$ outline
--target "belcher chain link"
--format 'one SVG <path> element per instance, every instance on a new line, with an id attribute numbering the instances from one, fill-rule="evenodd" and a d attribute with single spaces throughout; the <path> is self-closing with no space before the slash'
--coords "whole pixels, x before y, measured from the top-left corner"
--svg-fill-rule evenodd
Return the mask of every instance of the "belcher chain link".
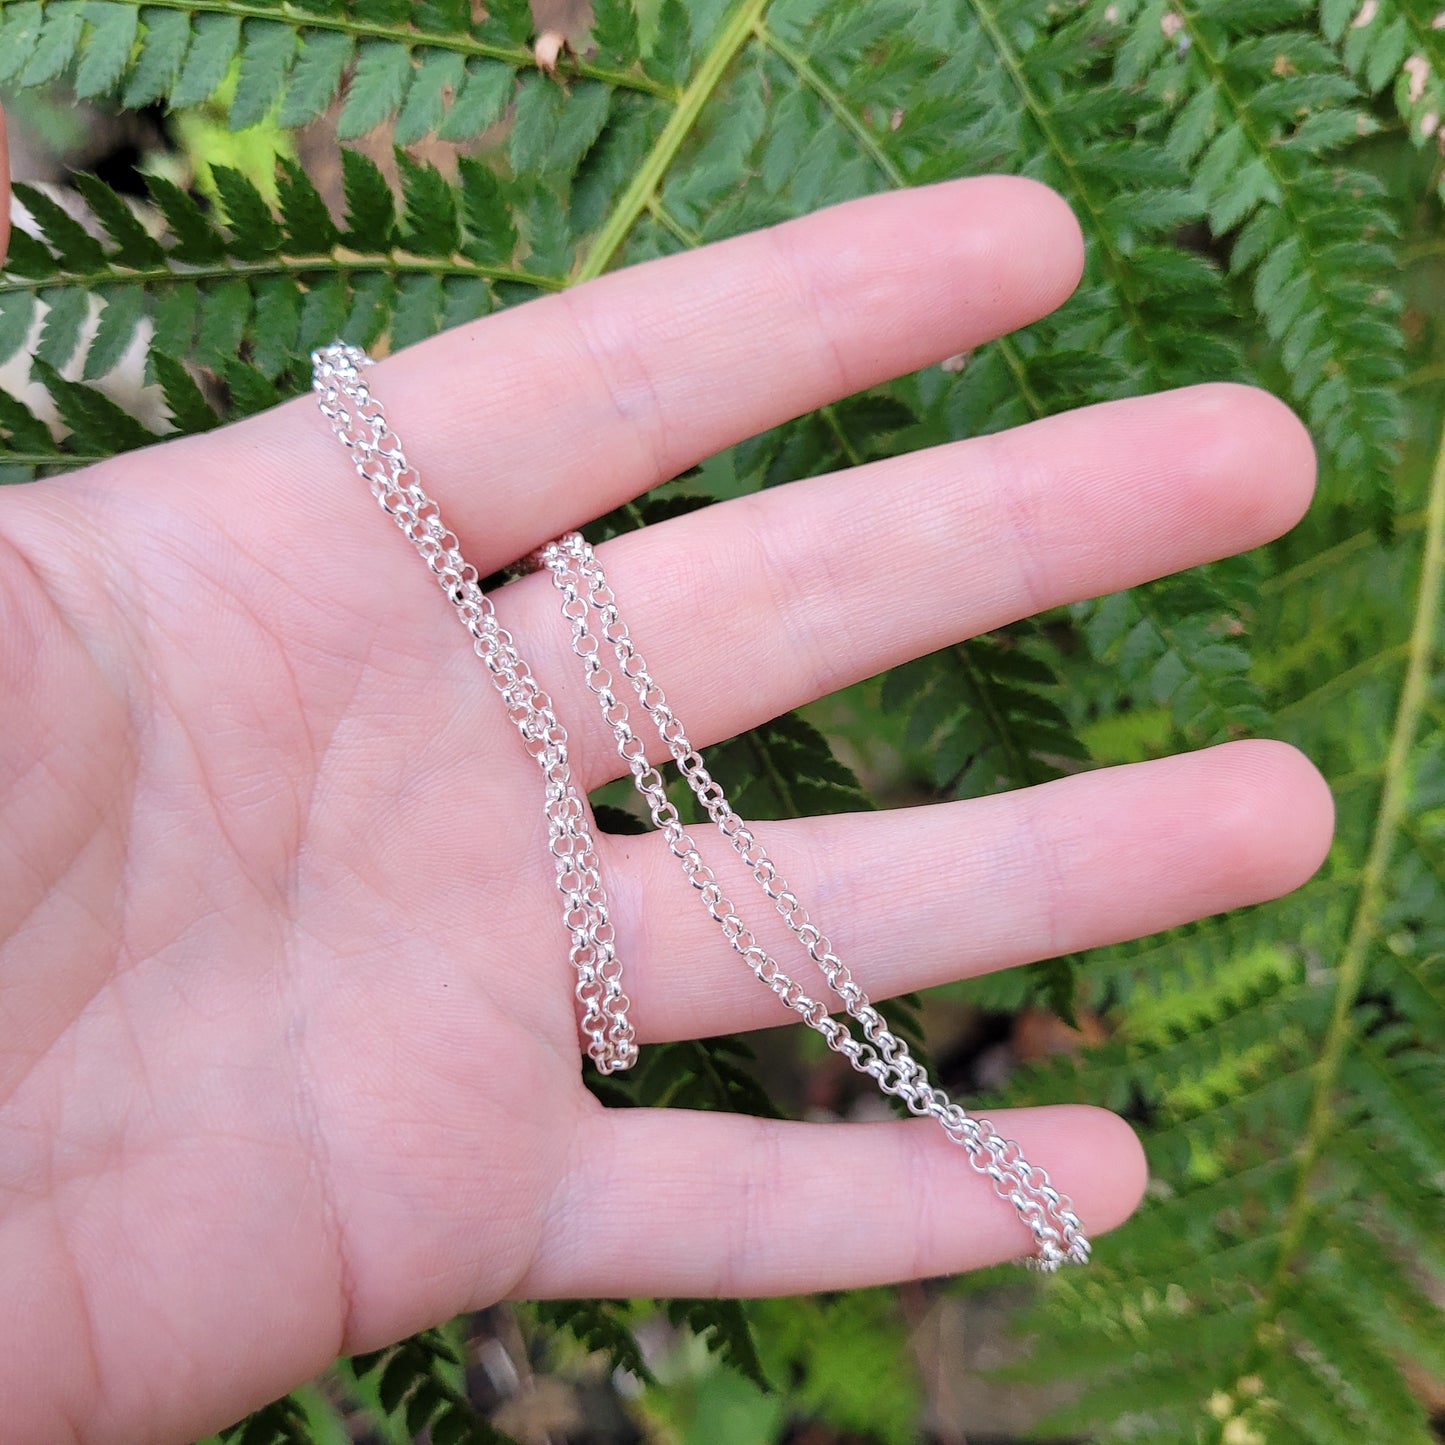
<path id="1" fill-rule="evenodd" d="M 1045 1171 L 1026 1162 L 1017 1143 L 1000 1136 L 988 1120 L 973 1118 L 930 1082 L 927 1072 L 892 1031 L 816 925 L 749 826 L 731 806 L 721 785 L 711 776 L 630 637 L 601 565 L 587 541 L 571 532 L 536 553 L 562 595 L 562 614 L 571 624 L 573 652 L 583 661 L 587 680 L 654 823 L 725 938 L 759 980 L 857 1070 L 872 1077 L 884 1093 L 901 1098 L 911 1113 L 936 1119 L 950 1139 L 964 1147 L 974 1168 L 992 1178 L 996 1192 L 1011 1202 L 1033 1234 L 1038 1252 L 1029 1262 L 1044 1270 L 1088 1259 L 1090 1247 L 1068 1199 L 1053 1188 Z M 738 915 L 683 826 L 657 769 L 647 762 L 642 742 L 630 727 L 626 704 L 614 693 L 611 673 L 600 657 L 599 632 L 699 803 L 732 847 L 864 1033 L 862 1042 L 778 966 Z"/>
<path id="2" fill-rule="evenodd" d="M 1043 1271 L 1089 1260 L 1090 1245 L 1068 1198 L 986 1119 L 972 1117 L 938 1088 L 877 1011 L 711 775 L 632 642 L 600 564 L 586 540 L 571 532 L 527 559 L 553 576 L 587 681 L 654 823 L 729 944 L 761 982 L 835 1050 L 916 1115 L 933 1118 L 1016 1210 L 1034 1238 L 1036 1253 L 1023 1261 Z M 627 1068 L 638 1056 L 586 804 L 571 779 L 566 732 L 480 587 L 477 571 L 461 557 L 457 538 L 446 527 L 360 372 L 371 360 L 358 348 L 336 342 L 313 353 L 313 383 L 321 409 L 378 501 L 417 549 L 454 605 L 526 745 L 544 773 L 549 841 L 564 908 L 588 1054 L 602 1073 Z M 861 1040 L 778 966 L 742 921 L 681 823 L 658 770 L 650 764 L 600 652 L 606 646 L 707 815 L 734 849 L 863 1033 Z"/>
<path id="3" fill-rule="evenodd" d="M 558 887 L 564 898 L 563 919 L 571 937 L 570 957 L 577 976 L 575 992 L 583 1007 L 582 1027 L 589 1056 L 602 1074 L 628 1068 L 638 1056 L 635 1035 L 627 1016 L 628 1000 L 621 987 L 621 970 L 585 803 L 570 777 L 567 733 L 505 629 L 499 625 L 490 599 L 481 591 L 477 570 L 462 558 L 456 536 L 444 526 L 436 503 L 421 488 L 419 474 L 409 464 L 378 400 L 372 394 L 361 370 L 372 362 L 360 348 L 336 343 L 313 352 L 313 385 L 321 410 L 378 502 L 425 560 L 465 626 L 531 756 L 537 760 L 545 779 L 547 827 Z"/>

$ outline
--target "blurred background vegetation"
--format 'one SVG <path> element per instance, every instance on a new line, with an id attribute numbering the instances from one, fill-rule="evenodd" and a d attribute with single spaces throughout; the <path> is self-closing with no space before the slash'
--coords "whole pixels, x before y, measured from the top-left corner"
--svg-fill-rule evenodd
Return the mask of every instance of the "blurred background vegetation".
<path id="1" fill-rule="evenodd" d="M 1120 1110 L 1146 1138 L 1154 1182 L 1137 1220 L 1098 1243 L 1096 1263 L 1045 1282 L 1008 1270 L 829 1297 L 732 1305 L 649 1301 L 497 1307 L 333 1372 L 229 1432 L 246 1441 L 648 1441 L 714 1445 L 1014 1441 L 1402 1442 L 1445 1439 L 1445 1109 L 1445 710 L 1439 641 L 1445 547 L 1445 232 L 1442 227 L 1445 12 L 1411 0 L 893 4 L 883 0 L 610 0 L 481 6 L 380 0 L 178 4 L 6 1 L 0 5 L 0 72 L 23 230 L 0 285 L 0 478 L 13 483 L 266 405 L 307 385 L 306 351 L 337 333 L 382 350 L 592 274 L 885 187 L 995 169 L 1035 175 L 1059 188 L 1081 216 L 1090 259 L 1081 292 L 1057 315 L 1013 337 L 747 441 L 596 526 L 602 537 L 708 501 L 1105 399 L 1224 376 L 1270 386 L 1308 418 L 1322 457 L 1320 500 L 1295 533 L 1256 555 L 1023 622 L 895 670 L 716 750 L 716 769 L 748 816 L 909 805 L 1000 790 L 1250 733 L 1297 742 L 1330 777 L 1339 809 L 1339 840 L 1322 876 L 1295 897 L 1163 937 L 957 984 L 893 1010 L 970 1106 L 1085 1098 Z M 635 1077 L 596 1086 L 616 1106 L 666 1102 L 834 1118 L 875 1117 L 884 1105 L 811 1035 L 785 1031 L 654 1049 Z M 626 789 L 596 799 L 607 827 L 638 827 Z"/>

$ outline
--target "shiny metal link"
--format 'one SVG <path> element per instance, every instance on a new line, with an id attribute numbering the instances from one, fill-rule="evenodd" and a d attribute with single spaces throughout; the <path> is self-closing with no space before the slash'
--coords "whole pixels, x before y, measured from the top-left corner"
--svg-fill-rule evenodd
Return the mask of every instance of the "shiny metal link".
<path id="1" fill-rule="evenodd" d="M 721 786 L 711 776 L 629 636 L 600 563 L 584 539 L 572 532 L 543 548 L 536 558 L 550 573 L 562 597 L 562 611 L 571 628 L 573 651 L 584 663 L 586 680 L 653 820 L 730 946 L 773 993 L 856 1069 L 872 1077 L 885 1093 L 901 1098 L 912 1114 L 935 1118 L 949 1138 L 963 1147 L 973 1168 L 990 1178 L 997 1193 L 1012 1204 L 1034 1237 L 1036 1252 L 1023 1262 L 1049 1272 L 1066 1262 L 1087 1263 L 1091 1248 L 1069 1199 L 1053 1188 L 1045 1171 L 1028 1163 L 1016 1141 L 1002 1137 L 987 1119 L 974 1119 L 930 1082 L 927 1073 L 891 1029 L 823 935 L 747 824 L 730 805 Z M 726 838 L 863 1033 L 861 1041 L 777 965 L 738 915 L 682 825 L 658 770 L 646 761 L 643 744 L 631 728 L 627 706 L 614 690 L 612 669 L 601 657 L 603 642 L 612 649 L 618 672 L 630 685 L 689 786 L 721 834 Z"/>
<path id="2" fill-rule="evenodd" d="M 917 1115 L 934 1118 L 1028 1226 L 1037 1250 L 1022 1262 L 1045 1271 L 1088 1259 L 1090 1247 L 1069 1201 L 988 1120 L 973 1118 L 937 1088 L 871 1003 L 707 769 L 632 643 L 600 565 L 583 539 L 571 533 L 536 555 L 560 589 L 576 655 L 650 815 L 725 939 L 760 981 L 851 1064 Z M 544 781 L 548 838 L 563 906 L 587 1052 L 601 1073 L 626 1068 L 636 1060 L 637 1048 L 585 801 L 571 780 L 566 731 L 480 588 L 480 580 L 421 484 L 362 372 L 371 360 L 358 348 L 336 343 L 313 353 L 313 385 L 320 408 L 376 499 L 422 556 L 456 610 Z M 778 966 L 743 921 L 681 823 L 658 770 L 649 764 L 601 653 L 603 642 L 612 649 L 618 671 L 631 686 L 696 796 L 861 1029 L 861 1040 Z"/>
<path id="3" fill-rule="evenodd" d="M 456 536 L 444 526 L 437 504 L 422 490 L 418 472 L 408 464 L 399 440 L 362 373 L 371 360 L 358 348 L 337 342 L 312 353 L 313 385 L 321 412 L 350 451 L 356 469 L 380 504 L 424 559 L 467 630 L 527 749 L 543 771 L 548 838 L 563 909 L 588 1055 L 602 1074 L 628 1068 L 637 1058 L 637 1044 L 621 982 L 621 969 L 586 804 L 571 778 L 567 735 L 546 693 L 539 688 L 508 632 L 499 625 L 490 599 L 481 590 L 477 570 L 463 559 Z"/>

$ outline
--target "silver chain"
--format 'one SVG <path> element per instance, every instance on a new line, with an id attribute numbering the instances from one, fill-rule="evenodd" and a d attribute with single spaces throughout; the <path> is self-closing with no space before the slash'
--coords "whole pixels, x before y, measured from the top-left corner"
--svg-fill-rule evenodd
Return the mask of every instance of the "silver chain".
<path id="1" fill-rule="evenodd" d="M 638 1058 L 635 1034 L 627 1015 L 629 1001 L 621 986 L 621 970 L 586 805 L 570 774 L 567 732 L 506 631 L 498 623 L 491 600 L 481 591 L 477 570 L 463 559 L 456 536 L 444 526 L 437 504 L 421 488 L 419 474 L 408 463 L 381 403 L 372 393 L 361 371 L 372 362 L 359 348 L 335 342 L 312 353 L 313 385 L 321 412 L 350 451 L 357 471 L 368 483 L 375 498 L 421 555 L 455 608 L 528 750 L 541 768 L 545 783 L 548 836 L 567 930 L 588 1055 L 602 1074 L 628 1068 Z"/>
<path id="2" fill-rule="evenodd" d="M 590 689 L 656 826 L 727 941 L 759 980 L 853 1066 L 919 1116 L 932 1117 L 1018 1213 L 1033 1235 L 1037 1251 L 1023 1262 L 1045 1271 L 1088 1260 L 1091 1248 L 1069 1200 L 1053 1188 L 1045 1171 L 1028 1163 L 1017 1143 L 1000 1135 L 988 1119 L 973 1118 L 936 1086 L 872 1004 L 706 768 L 631 640 L 600 564 L 588 544 L 573 532 L 528 559 L 551 572 Z M 478 572 L 462 558 L 456 536 L 447 530 L 361 373 L 371 360 L 358 348 L 335 342 L 313 353 L 313 384 L 322 413 L 351 453 L 358 472 L 428 565 L 459 616 L 545 781 L 549 845 L 555 865 L 589 1057 L 604 1074 L 631 1066 L 638 1054 L 587 809 L 570 776 L 566 731 L 481 590 Z M 858 1038 L 778 966 L 743 922 L 681 823 L 658 770 L 649 764 L 600 652 L 605 641 L 694 794 L 793 932 L 864 1035 Z"/>
<path id="3" fill-rule="evenodd" d="M 711 776 L 630 637 L 598 559 L 583 537 L 571 532 L 536 553 L 562 595 L 562 612 L 571 627 L 573 652 L 583 661 L 586 679 L 654 823 L 728 943 L 762 983 L 856 1069 L 872 1077 L 884 1093 L 901 1098 L 911 1113 L 936 1119 L 948 1137 L 964 1148 L 974 1169 L 992 1179 L 996 1193 L 1013 1204 L 1034 1237 L 1037 1252 L 1027 1262 L 1050 1271 L 1066 1261 L 1086 1263 L 1091 1249 L 1069 1199 L 1053 1188 L 1045 1171 L 1027 1162 L 1017 1142 L 1000 1136 L 989 1120 L 973 1118 L 931 1082 L 926 1071 L 891 1029 L 816 925 L 749 826 L 731 806 L 721 785 Z M 699 803 L 747 868 L 863 1033 L 862 1041 L 779 967 L 743 922 L 683 826 L 658 769 L 647 762 L 642 743 L 630 726 L 627 706 L 613 689 L 611 671 L 601 658 L 603 642 L 613 650 L 618 671 L 627 680 Z"/>

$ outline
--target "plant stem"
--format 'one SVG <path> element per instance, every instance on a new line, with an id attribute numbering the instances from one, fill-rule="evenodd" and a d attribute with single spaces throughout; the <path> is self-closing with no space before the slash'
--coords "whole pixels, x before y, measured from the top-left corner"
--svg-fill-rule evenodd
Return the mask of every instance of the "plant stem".
<path id="1" fill-rule="evenodd" d="M 743 0 L 722 28 L 716 40 L 680 96 L 674 112 L 631 183 L 610 212 L 574 279 L 582 283 L 603 274 L 641 215 L 647 209 L 671 163 L 733 60 L 747 42 L 770 0 Z"/>
<path id="2" fill-rule="evenodd" d="M 1310 578 L 1322 572 L 1329 572 L 1349 556 L 1379 541 L 1378 533 L 1371 529 L 1363 529 L 1329 548 L 1312 554 L 1293 566 L 1263 579 L 1259 585 L 1261 595 L 1289 592 Z M 1425 513 L 1413 512 L 1394 518 L 1394 534 L 1398 538 L 1425 525 Z"/>
<path id="3" fill-rule="evenodd" d="M 1410 752 L 1429 698 L 1430 677 L 1445 590 L 1445 434 L 1443 430 L 1433 469 L 1426 515 L 1424 547 L 1404 679 L 1387 754 L 1380 802 L 1348 937 L 1337 969 L 1332 1013 L 1317 1063 L 1311 1109 L 1298 1154 L 1298 1176 L 1281 1235 L 1280 1254 L 1258 1313 L 1263 1328 L 1272 1324 L 1310 1218 L 1313 1196 L 1311 1176 L 1335 1122 L 1333 1094 L 1353 1029 L 1352 1013 L 1364 978 L 1370 945 L 1386 901 L 1389 865 L 1403 821 L 1410 784 Z"/>
<path id="4" fill-rule="evenodd" d="M 58 273 L 37 280 L 9 274 L 0 279 L 0 295 L 46 289 L 62 283 L 91 290 L 102 285 L 132 284 L 151 285 L 188 283 L 200 280 L 227 279 L 240 276 L 306 275 L 318 272 L 336 274 L 358 271 L 382 271 L 392 274 L 433 274 L 445 277 L 462 276 L 519 284 L 541 290 L 560 290 L 566 285 L 562 279 L 504 267 L 480 264 L 456 255 L 448 257 L 422 257 L 393 252 L 369 254 L 341 251 L 310 256 L 270 258 L 257 262 L 230 261 L 208 265 L 186 265 L 131 268 L 116 266 L 88 273 Z"/>
<path id="5" fill-rule="evenodd" d="M 974 662 L 971 649 L 975 644 L 965 642 L 953 645 L 950 651 L 973 692 L 977 709 L 982 715 L 986 725 L 998 741 L 1013 777 L 1019 785 L 1031 785 L 1042 780 L 1032 760 L 1023 752 L 994 696 L 990 679 L 984 669 Z M 944 791 L 950 797 L 955 794 L 974 759 L 970 758 L 949 781 Z"/>
<path id="6" fill-rule="evenodd" d="M 1154 339 L 1154 327 L 1143 315 L 1138 301 L 1127 285 L 1134 272 L 1129 258 L 1120 249 L 1099 205 L 1095 200 L 1087 175 L 1067 143 L 1065 131 L 1056 121 L 1049 106 L 1030 81 L 1021 58 L 991 0 L 967 0 L 977 23 L 1006 73 L 1023 106 L 1068 179 L 1070 191 L 1087 213 L 1099 250 L 1109 272 L 1120 310 L 1129 318 L 1131 334 L 1156 376 L 1165 383 L 1170 375 Z"/>
<path id="7" fill-rule="evenodd" d="M 862 464 L 862 458 L 838 419 L 835 406 L 829 404 L 819 408 L 819 413 L 838 443 L 841 453 L 850 466 L 856 467 Z"/>
<path id="8" fill-rule="evenodd" d="M 683 245 L 695 249 L 702 244 L 701 235 L 682 224 L 662 203 L 655 194 L 649 201 L 647 207 L 648 211 L 661 226 Z"/>
<path id="9" fill-rule="evenodd" d="M 791 782 L 780 770 L 770 748 L 762 743 L 754 729 L 744 735 L 750 750 L 758 762 L 767 781 L 773 786 L 783 811 L 782 816 L 799 817 L 803 811 L 794 794 Z"/>
<path id="10" fill-rule="evenodd" d="M 1358 684 L 1378 671 L 1383 671 L 1407 659 L 1409 654 L 1407 643 L 1401 643 L 1374 653 L 1341 672 L 1334 674 L 1323 683 L 1275 710 L 1274 718 L 1276 722 L 1313 711 L 1333 697 L 1350 691 Z"/>
<path id="11" fill-rule="evenodd" d="M 779 57 L 801 81 L 815 92 L 838 120 L 855 138 L 892 186 L 899 188 L 906 186 L 907 180 L 902 171 L 882 149 L 874 135 L 805 57 L 773 32 L 759 19 L 754 26 L 754 33 L 761 43 Z"/>
<path id="12" fill-rule="evenodd" d="M 29 467 L 56 466 L 72 469 L 109 460 L 109 454 L 41 453 L 4 451 L 0 449 L 0 466 L 25 466 Z M 0 486 L 24 485 L 24 482 L 0 483 Z M 157 437 L 158 441 L 171 439 L 167 436 Z"/>
<path id="13" fill-rule="evenodd" d="M 1402 391 L 1445 381 L 1445 362 L 1436 362 L 1421 366 L 1400 380 L 1399 386 Z"/>

